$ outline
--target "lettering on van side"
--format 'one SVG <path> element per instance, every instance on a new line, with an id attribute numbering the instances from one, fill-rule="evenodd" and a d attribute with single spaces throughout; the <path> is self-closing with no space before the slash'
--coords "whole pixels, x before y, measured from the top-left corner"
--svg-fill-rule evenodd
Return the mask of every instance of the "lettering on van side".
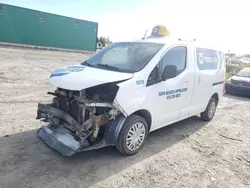
<path id="1" fill-rule="evenodd" d="M 159 92 L 159 96 L 166 96 L 166 99 L 172 99 L 181 97 L 181 95 L 182 93 L 187 91 L 187 88 L 183 88 L 181 89 L 170 90 L 164 91 Z"/>
<path id="2" fill-rule="evenodd" d="M 144 84 L 144 80 L 137 80 L 136 83 L 136 85 L 143 85 Z"/>

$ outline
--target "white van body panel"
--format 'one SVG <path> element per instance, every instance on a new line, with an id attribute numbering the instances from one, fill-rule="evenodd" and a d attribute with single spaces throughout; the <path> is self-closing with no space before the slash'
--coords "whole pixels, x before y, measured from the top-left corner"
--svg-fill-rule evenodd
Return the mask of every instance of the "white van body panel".
<path id="1" fill-rule="evenodd" d="M 64 67 L 58 69 L 52 73 L 50 79 L 49 78 L 49 83 L 56 87 L 64 89 L 77 91 L 91 87 L 102 84 L 107 83 L 129 79 L 133 77 L 133 74 L 129 73 L 125 73 L 112 71 L 101 69 L 80 65 L 73 65 Z"/>
<path id="2" fill-rule="evenodd" d="M 226 67 L 224 55 L 223 56 L 221 60 L 221 64 L 217 66 L 220 66 L 215 70 L 199 70 L 198 66 L 196 66 L 196 71 L 195 69 L 196 75 L 196 79 L 192 101 L 190 105 L 190 113 L 193 114 L 204 111 L 205 110 L 207 105 L 208 104 L 203 101 L 208 101 L 215 93 L 218 94 L 218 97 L 220 100 L 223 95 L 223 89 L 224 85 L 223 84 L 225 80 Z M 195 62 L 197 62 L 197 55 L 195 51 Z"/>

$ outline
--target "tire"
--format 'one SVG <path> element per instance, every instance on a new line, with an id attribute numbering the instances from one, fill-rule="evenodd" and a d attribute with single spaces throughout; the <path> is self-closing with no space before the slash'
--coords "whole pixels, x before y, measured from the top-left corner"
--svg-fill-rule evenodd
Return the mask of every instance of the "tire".
<path id="1" fill-rule="evenodd" d="M 207 106 L 205 111 L 201 113 L 201 119 L 204 121 L 208 121 L 212 120 L 215 114 L 216 110 L 216 109 L 218 102 L 215 98 L 211 98 Z M 211 110 L 214 112 L 209 111 L 212 109 L 210 108 L 214 108 Z M 216 106 L 213 106 L 214 105 Z"/>
<path id="2" fill-rule="evenodd" d="M 116 145 L 116 149 L 121 153 L 124 155 L 129 156 L 133 155 L 139 152 L 142 148 L 148 135 L 148 126 L 145 120 L 145 119 L 140 116 L 136 115 L 133 115 L 129 116 L 122 127 L 117 140 Z M 140 139 L 143 131 L 143 129 L 145 133 L 144 136 L 143 141 L 140 142 L 136 141 L 137 144 L 141 144 L 139 146 L 137 145 L 133 148 L 135 149 L 130 149 L 127 143 L 129 140 L 133 140 L 130 135 L 132 130 L 132 133 L 135 127 L 133 126 L 138 126 L 136 130 L 137 130 L 141 133 L 137 136 L 134 136 Z M 133 143 L 131 146 L 132 147 Z"/>

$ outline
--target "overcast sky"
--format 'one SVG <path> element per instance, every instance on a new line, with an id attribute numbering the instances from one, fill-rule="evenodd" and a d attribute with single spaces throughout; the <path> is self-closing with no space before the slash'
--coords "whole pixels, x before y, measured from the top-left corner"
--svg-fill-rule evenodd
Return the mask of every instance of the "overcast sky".
<path id="1" fill-rule="evenodd" d="M 171 37 L 175 37 L 187 39 L 191 39 L 196 38 L 197 41 L 205 45 L 212 45 L 224 51 L 230 50 L 237 53 L 250 53 L 250 14 L 249 10 L 250 5 L 250 1 L 246 0 L 194 0 L 70 0 L 0 0 L 0 2 L 53 13 L 98 22 L 99 24 L 99 36 L 109 36 L 112 41 L 130 40 L 142 38 L 146 29 L 151 28 L 156 24 L 162 24 L 166 26 L 170 32 Z"/>

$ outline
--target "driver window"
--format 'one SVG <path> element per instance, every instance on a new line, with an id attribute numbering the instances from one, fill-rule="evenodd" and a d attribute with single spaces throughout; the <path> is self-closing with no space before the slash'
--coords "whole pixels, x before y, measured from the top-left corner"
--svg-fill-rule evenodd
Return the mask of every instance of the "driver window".
<path id="1" fill-rule="evenodd" d="M 160 64 L 158 63 L 154 69 L 153 69 L 148 78 L 147 85 L 148 86 L 153 85 L 159 82 L 159 68 Z"/>
<path id="2" fill-rule="evenodd" d="M 153 70 L 149 76 L 148 81 L 151 82 L 155 80 L 157 80 L 158 72 L 158 66 L 156 66 Z"/>
<path id="3" fill-rule="evenodd" d="M 183 46 L 177 46 L 179 47 L 174 47 L 167 51 L 167 53 L 163 56 L 162 60 L 163 64 L 163 70 L 166 65 L 173 65 L 177 66 L 177 75 L 181 74 L 185 69 L 186 67 L 187 48 Z"/>

